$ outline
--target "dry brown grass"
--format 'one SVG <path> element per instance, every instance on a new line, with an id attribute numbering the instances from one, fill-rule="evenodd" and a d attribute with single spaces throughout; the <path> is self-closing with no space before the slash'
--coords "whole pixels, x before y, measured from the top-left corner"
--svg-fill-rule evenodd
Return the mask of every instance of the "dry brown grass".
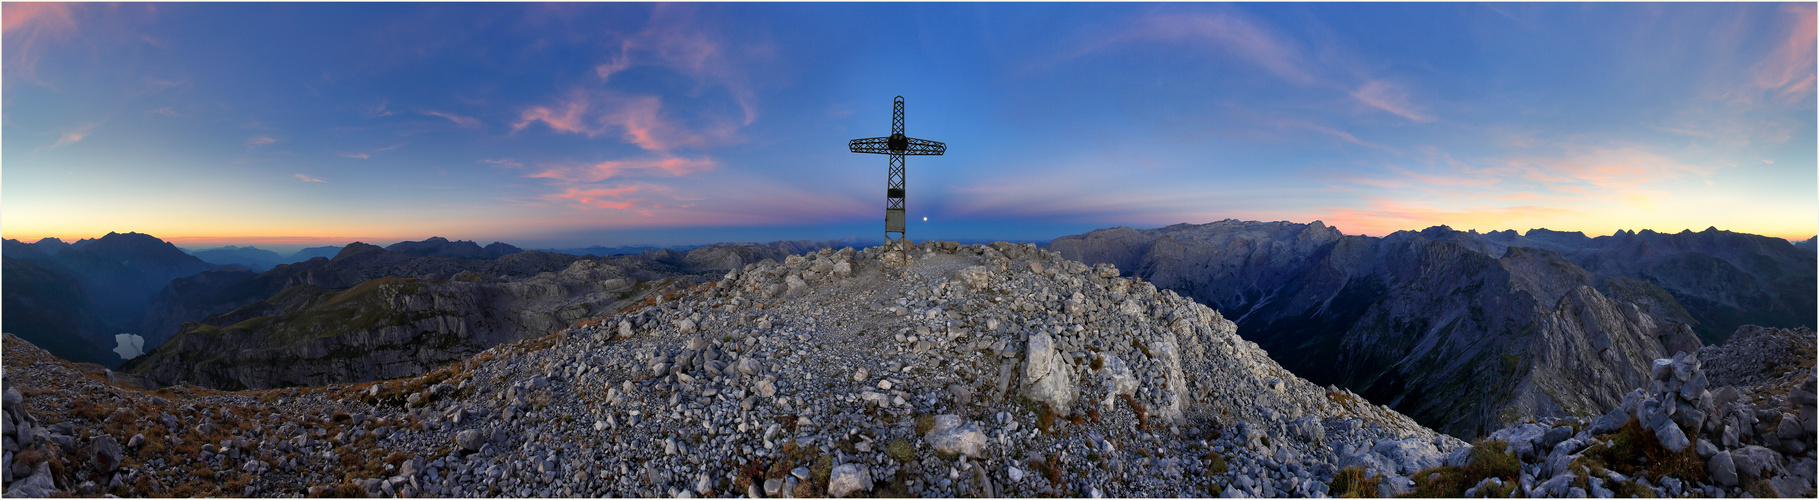
<path id="1" fill-rule="evenodd" d="M 1138 421 L 1137 429 L 1141 430 L 1149 428 L 1149 421 L 1147 409 L 1138 401 L 1129 394 L 1120 394 L 1122 400 L 1132 411 Z"/>

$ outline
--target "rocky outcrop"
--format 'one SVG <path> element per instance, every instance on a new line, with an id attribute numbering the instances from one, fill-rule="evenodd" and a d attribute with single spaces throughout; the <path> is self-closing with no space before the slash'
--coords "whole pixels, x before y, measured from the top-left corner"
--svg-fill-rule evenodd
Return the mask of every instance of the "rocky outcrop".
<path id="1" fill-rule="evenodd" d="M 1769 384 L 1813 368 L 1816 354 L 1811 347 L 1815 342 L 1815 333 L 1808 328 L 1785 329 L 1747 325 L 1737 330 L 1724 344 L 1704 347 L 1698 354 L 1714 386 L 1752 386 Z"/>
<path id="2" fill-rule="evenodd" d="M 1584 497 L 1611 498 L 1652 490 L 1653 496 L 1754 497 L 1812 497 L 1818 472 L 1812 449 L 1816 438 L 1810 418 L 1814 413 L 1813 335 L 1809 332 L 1751 327 L 1736 333 L 1723 345 L 1652 361 L 1647 384 L 1626 394 L 1614 409 L 1588 422 L 1576 419 L 1548 419 L 1499 430 L 1487 439 L 1506 443 L 1521 467 L 1509 476 L 1517 496 Z M 1468 450 L 1460 453 L 1467 461 L 1487 459 Z M 1731 375 L 1715 375 L 1716 366 Z"/>
<path id="3" fill-rule="evenodd" d="M 1050 248 L 1068 258 L 1127 267 L 1158 286 L 1185 294 L 1233 317 L 1246 338 L 1256 342 L 1293 371 L 1318 382 L 1346 386 L 1452 434 L 1471 437 L 1529 417 L 1601 414 L 1620 402 L 1623 394 L 1646 379 L 1650 360 L 1699 349 L 1691 315 L 1675 298 L 1681 295 L 1659 286 L 1673 266 L 1617 263 L 1623 255 L 1661 263 L 1708 250 L 1735 260 L 1764 261 L 1798 271 L 1800 263 L 1779 257 L 1751 258 L 1749 252 L 1776 253 L 1751 236 L 1716 232 L 1663 235 L 1648 232 L 1590 239 L 1580 234 L 1536 230 L 1523 237 L 1511 232 L 1481 234 L 1440 227 L 1400 232 L 1381 238 L 1347 236 L 1324 224 L 1262 223 L 1227 220 L 1203 225 L 1179 225 L 1147 230 L 1115 228 L 1055 239 Z"/>

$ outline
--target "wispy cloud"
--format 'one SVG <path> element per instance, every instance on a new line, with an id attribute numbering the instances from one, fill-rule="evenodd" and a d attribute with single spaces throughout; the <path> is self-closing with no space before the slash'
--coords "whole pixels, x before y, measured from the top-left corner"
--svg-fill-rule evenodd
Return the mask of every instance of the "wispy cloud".
<path id="1" fill-rule="evenodd" d="M 513 168 L 511 169 L 521 168 L 525 166 L 524 164 L 510 158 L 498 158 L 494 159 L 485 159 L 479 160 L 479 162 L 489 164 L 501 168 Z"/>
<path id="2" fill-rule="evenodd" d="M 372 107 L 362 110 L 362 113 L 368 118 L 375 118 L 393 115 L 397 113 L 388 109 L 387 108 L 390 101 L 383 101 Z"/>
<path id="3" fill-rule="evenodd" d="M 542 199 L 585 210 L 592 209 L 615 209 L 620 210 L 637 207 L 647 207 L 651 206 L 648 200 L 641 198 L 629 198 L 634 194 L 651 191 L 652 185 L 637 184 L 617 187 L 596 187 L 590 188 L 570 187 L 561 192 L 544 195 Z"/>
<path id="4" fill-rule="evenodd" d="M 370 159 L 372 154 L 393 150 L 400 148 L 408 143 L 400 143 L 394 145 L 380 148 L 366 152 L 344 153 L 338 155 L 347 158 L 366 159 Z"/>
<path id="5" fill-rule="evenodd" d="M 300 174 L 294 174 L 294 177 L 305 182 L 325 183 L 327 182 L 321 179 L 308 176 L 304 174 L 298 173 Z"/>
<path id="6" fill-rule="evenodd" d="M 1423 112 L 1411 103 L 1408 91 L 1401 86 L 1381 79 L 1366 81 L 1358 90 L 1351 91 L 1350 95 L 1359 101 L 1371 107 L 1397 115 L 1419 123 L 1424 123 L 1434 121 L 1434 117 Z"/>
<path id="7" fill-rule="evenodd" d="M 512 127 L 515 133 L 538 123 L 557 133 L 582 135 L 592 138 L 614 136 L 648 151 L 665 152 L 678 148 L 703 148 L 738 142 L 737 131 L 757 119 L 750 79 L 743 67 L 765 51 L 751 48 L 766 45 L 762 42 L 740 43 L 735 50 L 716 33 L 697 25 L 693 18 L 694 7 L 659 4 L 641 32 L 615 40 L 617 50 L 594 68 L 599 81 L 575 86 L 551 102 L 525 107 Z M 654 68 L 692 80 L 698 88 L 693 91 L 662 96 L 617 89 L 618 75 L 634 68 Z M 720 112 L 710 101 L 719 98 L 731 99 L 739 108 L 737 114 Z M 706 89 L 719 89 L 724 93 L 707 93 Z"/>
<path id="8" fill-rule="evenodd" d="M 1791 21 L 1782 41 L 1770 53 L 1751 68 L 1754 83 L 1761 88 L 1777 91 L 1783 96 L 1796 97 L 1802 95 L 1810 97 L 1814 90 L 1816 26 L 1815 8 L 1814 4 L 1788 4 L 1781 7 L 1783 14 Z"/>
<path id="9" fill-rule="evenodd" d="M 1293 43 L 1269 29 L 1263 24 L 1230 12 L 1212 13 L 1160 13 L 1141 17 L 1109 35 L 1092 39 L 1046 64 L 1050 65 L 1132 42 L 1160 42 L 1176 44 L 1190 49 L 1207 50 L 1237 58 L 1259 67 L 1284 80 L 1301 85 L 1314 84 L 1317 79 L 1308 68 L 1305 60 Z"/>
<path id="10" fill-rule="evenodd" d="M 424 115 L 442 118 L 450 121 L 462 127 L 471 128 L 478 128 L 481 124 L 479 120 L 475 118 L 437 111 L 430 110 L 420 111 Z"/>
<path id="11" fill-rule="evenodd" d="M 708 158 L 695 158 L 664 157 L 640 159 L 608 161 L 583 165 L 562 165 L 548 166 L 526 177 L 553 179 L 571 182 L 589 183 L 602 181 L 630 174 L 636 174 L 675 177 L 712 170 L 717 166 L 716 162 Z"/>
<path id="12" fill-rule="evenodd" d="M 7 2 L 0 6 L 0 31 L 3 35 L 6 47 L 4 63 L 7 68 L 5 72 L 5 85 L 10 86 L 18 79 L 43 84 L 37 77 L 37 65 L 49 43 L 68 39 L 77 34 L 77 24 L 72 10 L 73 4 L 41 2 Z"/>
<path id="13" fill-rule="evenodd" d="M 623 140 L 646 150 L 663 152 L 682 147 L 703 147 L 733 142 L 736 125 L 725 121 L 710 124 L 699 130 L 689 129 L 664 116 L 661 98 L 655 95 L 632 97 L 609 91 L 592 91 L 577 90 L 552 105 L 530 107 L 521 112 L 520 120 L 512 125 L 515 132 L 539 123 L 557 132 L 584 135 L 591 138 L 617 131 Z"/>
<path id="14" fill-rule="evenodd" d="M 247 147 L 256 147 L 269 145 L 279 141 L 269 136 L 261 136 L 256 136 L 248 138 L 246 141 Z"/>
<path id="15" fill-rule="evenodd" d="M 88 136 L 99 123 L 82 124 L 66 130 L 60 134 L 57 140 L 43 149 L 53 149 L 78 143 Z"/>
<path id="16" fill-rule="evenodd" d="M 1306 69 L 1304 61 L 1295 47 L 1284 38 L 1273 33 L 1261 24 L 1228 12 L 1191 15 L 1156 15 L 1145 18 L 1128 36 L 1135 38 L 1152 38 L 1205 47 L 1217 47 L 1226 53 L 1248 61 L 1290 82 L 1304 85 L 1315 82 L 1314 76 Z"/>

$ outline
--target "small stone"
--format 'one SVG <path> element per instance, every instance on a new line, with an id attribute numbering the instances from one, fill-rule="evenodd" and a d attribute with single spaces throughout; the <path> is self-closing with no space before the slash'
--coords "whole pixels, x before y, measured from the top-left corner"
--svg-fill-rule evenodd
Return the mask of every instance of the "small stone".
<path id="1" fill-rule="evenodd" d="M 1024 476 L 1024 472 L 1015 466 L 1012 466 L 1007 469 L 1007 475 L 1013 483 L 1021 482 Z"/>
<path id="2" fill-rule="evenodd" d="M 484 443 L 484 439 L 478 430 L 470 429 L 466 429 L 455 434 L 455 443 L 463 449 L 470 451 L 478 451 Z"/>
<path id="3" fill-rule="evenodd" d="M 977 424 L 963 419 L 956 415 L 947 414 L 935 416 L 935 424 L 924 438 L 930 446 L 942 453 L 965 455 L 974 458 L 981 458 L 986 440 L 985 434 L 980 431 Z"/>

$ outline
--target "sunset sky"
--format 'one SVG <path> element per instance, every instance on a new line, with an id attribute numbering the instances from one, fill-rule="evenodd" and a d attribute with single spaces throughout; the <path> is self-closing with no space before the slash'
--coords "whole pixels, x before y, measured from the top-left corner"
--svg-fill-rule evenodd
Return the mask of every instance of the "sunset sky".
<path id="1" fill-rule="evenodd" d="M 1676 232 L 1709 227 L 1803 240 L 1819 231 L 1814 4 L 421 4 L 5 4 L 0 181 L 0 234 L 28 241 L 138 231 L 191 247 L 249 243 L 270 248 L 447 237 L 537 247 L 881 237 L 886 158 L 847 152 L 848 139 L 888 135 L 892 96 L 905 96 L 909 136 L 947 142 L 946 156 L 908 159 L 909 236 L 914 239 L 1044 239 L 1110 226 L 1150 227 L 1225 219 L 1323 221 L 1349 234 L 1375 235 L 1442 224 L 1480 231 L 1542 227 L 1600 235 L 1624 229 Z"/>

